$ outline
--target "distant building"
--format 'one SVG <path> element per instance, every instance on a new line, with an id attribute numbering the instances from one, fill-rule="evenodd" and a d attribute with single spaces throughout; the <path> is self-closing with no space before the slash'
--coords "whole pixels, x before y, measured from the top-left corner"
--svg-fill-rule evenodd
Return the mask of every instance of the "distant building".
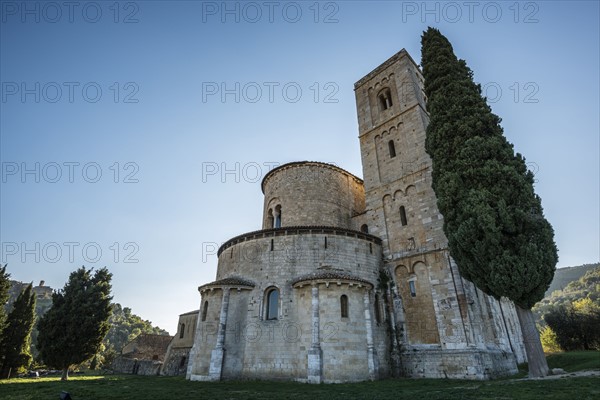
<path id="1" fill-rule="evenodd" d="M 121 351 L 121 354 L 113 361 L 113 369 L 115 372 L 139 375 L 158 375 L 162 367 L 169 343 L 173 337 L 172 336 L 149 334 L 141 334 L 134 339 L 126 344 Z"/>
<path id="2" fill-rule="evenodd" d="M 179 315 L 178 329 L 176 334 L 172 339 L 168 346 L 161 373 L 163 375 L 185 375 L 187 370 L 189 358 L 189 354 L 194 342 L 199 310 L 186 313 Z"/>

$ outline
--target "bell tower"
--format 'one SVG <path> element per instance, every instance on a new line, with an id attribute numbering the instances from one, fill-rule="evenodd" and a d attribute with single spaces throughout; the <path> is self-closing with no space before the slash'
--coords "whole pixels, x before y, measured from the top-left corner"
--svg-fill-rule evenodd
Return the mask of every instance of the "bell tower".
<path id="1" fill-rule="evenodd" d="M 473 284 L 463 279 L 447 248 L 447 239 L 443 231 L 443 218 L 437 207 L 437 200 L 432 187 L 432 162 L 425 150 L 426 129 L 429 122 L 423 77 L 419 67 L 404 48 L 357 82 L 355 88 L 365 195 L 365 218 L 369 233 L 382 238 L 383 268 L 391 277 L 391 308 L 394 315 L 396 338 L 401 348 L 402 367 L 406 376 L 444 377 L 448 372 L 448 360 L 444 355 L 454 354 L 453 369 L 466 371 L 464 377 L 486 377 L 486 363 L 494 363 L 512 371 L 516 369 L 515 358 L 520 359 L 518 332 L 509 328 L 504 315 L 513 314 L 514 306 L 506 301 L 502 304 L 479 291 Z M 502 355 L 507 352 L 512 354 L 507 358 Z"/>
<path id="2" fill-rule="evenodd" d="M 425 108 L 426 100 L 423 88 L 423 78 L 418 66 L 406 51 L 402 50 L 389 59 L 355 84 L 359 131 L 369 231 L 382 238 L 384 245 L 384 257 L 387 262 L 411 255 L 445 248 L 447 242 L 442 230 L 442 217 L 437 209 L 435 195 L 431 186 L 431 161 L 425 150 L 425 132 L 428 121 L 428 115 Z"/>

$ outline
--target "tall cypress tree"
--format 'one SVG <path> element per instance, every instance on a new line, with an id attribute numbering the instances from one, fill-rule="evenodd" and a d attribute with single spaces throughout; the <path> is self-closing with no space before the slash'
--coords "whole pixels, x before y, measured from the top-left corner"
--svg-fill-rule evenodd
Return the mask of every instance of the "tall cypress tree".
<path id="1" fill-rule="evenodd" d="M 0 333 L 2 332 L 5 326 L 7 314 L 6 313 L 5 306 L 9 298 L 10 280 L 9 281 L 10 275 L 6 271 L 6 264 L 4 267 L 0 267 Z"/>
<path id="2" fill-rule="evenodd" d="M 62 380 L 67 380 L 69 368 L 89 359 L 98 353 L 102 341 L 110 328 L 109 319 L 111 312 L 111 275 L 106 268 L 98 269 L 92 277 L 92 270 L 87 270 L 83 267 L 70 274 L 69 280 L 63 289 L 53 294 L 53 304 L 49 311 L 42 317 L 39 323 L 38 347 L 42 361 L 49 366 L 63 369 Z"/>
<path id="3" fill-rule="evenodd" d="M 28 366 L 32 360 L 32 356 L 30 352 L 30 335 L 34 324 L 35 316 L 35 308 L 36 298 L 31 283 L 19 294 L 7 319 L 5 328 L 0 336 L 0 378 L 7 379 L 16 375 L 19 371 Z"/>
<path id="4" fill-rule="evenodd" d="M 464 61 L 456 59 L 450 42 L 436 29 L 430 28 L 422 35 L 422 63 L 430 122 L 427 129 L 426 150 L 432 160 L 432 184 L 437 197 L 439 209 L 444 218 L 444 231 L 448 239 L 450 253 L 457 263 L 462 276 L 472 282 L 484 292 L 497 298 L 507 297 L 516 304 L 529 363 L 529 376 L 544 376 L 548 374 L 548 368 L 530 308 L 542 298 L 553 277 L 558 256 L 552 227 L 544 217 L 540 199 L 534 192 L 533 175 L 527 168 L 524 159 L 504 137 L 500 118 L 493 113 L 481 93 L 481 86 L 473 82 L 473 74 Z"/>

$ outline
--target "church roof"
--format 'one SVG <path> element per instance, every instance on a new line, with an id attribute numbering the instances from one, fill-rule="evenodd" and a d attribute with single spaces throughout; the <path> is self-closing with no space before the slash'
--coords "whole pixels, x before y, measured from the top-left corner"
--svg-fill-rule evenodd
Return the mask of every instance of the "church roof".
<path id="1" fill-rule="evenodd" d="M 293 286 L 300 284 L 307 283 L 313 281 L 351 281 L 351 282 L 364 284 L 373 287 L 374 285 L 367 280 L 357 276 L 342 271 L 322 270 L 298 277 L 291 282 Z"/>
<path id="2" fill-rule="evenodd" d="M 212 288 L 217 288 L 225 286 L 243 287 L 250 288 L 254 287 L 255 285 L 254 283 L 248 280 L 239 277 L 230 277 L 214 281 L 206 284 L 199 287 L 198 290 L 201 291 Z"/>

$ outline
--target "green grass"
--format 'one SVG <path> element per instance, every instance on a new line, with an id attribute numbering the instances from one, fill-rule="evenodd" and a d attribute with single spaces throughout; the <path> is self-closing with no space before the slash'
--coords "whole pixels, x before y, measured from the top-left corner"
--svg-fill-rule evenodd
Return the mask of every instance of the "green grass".
<path id="1" fill-rule="evenodd" d="M 596 351 L 572 351 L 574 352 L 557 353 L 547 356 L 548 364 L 550 368 L 562 368 L 569 372 L 573 372 L 583 370 L 600 369 L 600 352 Z"/>
<path id="2" fill-rule="evenodd" d="M 600 398 L 600 377 L 565 378 L 549 380 L 525 380 L 506 379 L 490 381 L 432 380 L 396 379 L 348 384 L 313 385 L 287 382 L 250 381 L 238 382 L 230 381 L 213 383 L 190 382 L 181 377 L 148 377 L 125 375 L 109 375 L 105 376 L 77 376 L 66 382 L 60 382 L 59 378 L 15 379 L 0 382 L 0 400 L 27 400 L 58 399 L 62 390 L 68 391 L 74 400 L 99 400 L 120 399 L 135 400 L 190 399 L 312 399 L 342 400 L 361 399 L 393 399 L 410 398 L 419 400 L 452 399 L 542 399 L 547 400 L 575 398 L 579 400 Z M 550 367 L 559 367 L 571 372 L 583 369 L 600 368 L 600 352 L 577 352 L 549 356 Z"/>

